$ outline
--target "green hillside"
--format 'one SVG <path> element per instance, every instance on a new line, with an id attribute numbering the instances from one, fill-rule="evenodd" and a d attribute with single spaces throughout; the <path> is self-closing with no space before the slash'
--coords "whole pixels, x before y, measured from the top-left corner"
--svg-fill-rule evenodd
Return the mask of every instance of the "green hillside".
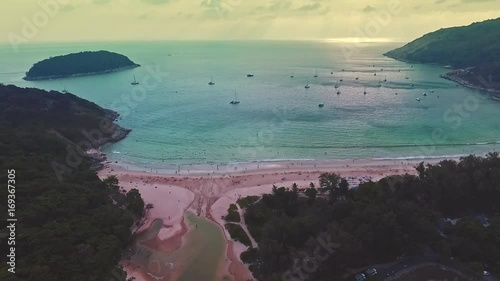
<path id="1" fill-rule="evenodd" d="M 83 52 L 53 57 L 41 61 L 34 64 L 26 74 L 25 80 L 40 80 L 61 78 L 73 76 L 78 76 L 96 74 L 116 71 L 141 66 L 131 61 L 129 58 L 123 55 L 106 51 L 98 51 L 94 52 Z"/>
<path id="2" fill-rule="evenodd" d="M 430 63 L 442 65 L 448 65 L 457 68 L 462 68 L 471 67 L 493 62 L 500 62 L 500 18 L 476 23 L 462 27 L 455 27 L 442 29 L 425 35 L 402 47 L 388 52 L 384 55 L 398 60 L 422 63 Z"/>
<path id="3" fill-rule="evenodd" d="M 120 191 L 114 179 L 101 181 L 93 169 L 95 162 L 83 153 L 84 147 L 78 146 L 88 139 L 82 132 L 97 129 L 104 122 L 111 123 L 118 114 L 102 108 L 95 104 L 72 95 L 0 84 L 0 168 L 3 172 L 0 177 L 4 187 L 0 192 L 2 198 L 0 220 L 4 222 L 13 216 L 7 212 L 7 195 L 15 195 L 9 204 L 10 209 L 15 205 L 14 216 L 17 220 L 15 227 L 16 238 L 15 245 L 7 244 L 7 239 L 10 235 L 5 228 L 0 228 L 0 252 L 4 253 L 0 259 L 0 281 L 52 281 L 56 280 L 75 281 L 101 281 L 108 280 L 125 281 L 112 276 L 122 276 L 123 272 L 117 266 L 123 251 L 132 239 L 131 227 L 142 215 L 144 203 L 135 189 L 126 194 Z M 11 246 L 15 246 L 15 274 L 8 271 L 7 254 L 13 252 Z M 110 138 L 117 127 L 111 127 L 111 132 L 103 132 L 103 138 L 91 143 L 96 144 Z M 6 172 L 11 170 L 9 179 Z"/>

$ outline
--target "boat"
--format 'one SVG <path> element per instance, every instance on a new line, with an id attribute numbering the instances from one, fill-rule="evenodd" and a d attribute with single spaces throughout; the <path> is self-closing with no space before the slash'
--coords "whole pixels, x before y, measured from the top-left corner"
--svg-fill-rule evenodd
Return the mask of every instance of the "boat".
<path id="1" fill-rule="evenodd" d="M 381 86 L 381 81 L 379 79 L 379 84 L 378 82 L 377 87 L 381 87 L 382 85 Z"/>
<path id="2" fill-rule="evenodd" d="M 406 77 L 404 78 L 408 80 L 409 78 L 410 77 Z"/>
<path id="3" fill-rule="evenodd" d="M 235 90 L 235 96 L 234 100 L 230 102 L 230 104 L 235 105 L 240 103 L 239 99 L 238 101 L 237 99 L 237 95 Z"/>
<path id="4" fill-rule="evenodd" d="M 314 77 L 317 78 L 318 76 L 318 72 L 316 67 L 316 71 Z"/>
<path id="5" fill-rule="evenodd" d="M 430 93 L 434 93 L 436 91 L 432 90 L 429 90 Z"/>
<path id="6" fill-rule="evenodd" d="M 307 82 L 305 86 L 305 89 L 309 89 L 310 87 L 308 83 L 308 79 Z"/>
<path id="7" fill-rule="evenodd" d="M 414 84 L 412 83 L 409 85 L 412 87 L 414 87 Z"/>
<path id="8" fill-rule="evenodd" d="M 342 78 L 338 81 L 343 82 L 343 76 L 340 77 Z"/>
<path id="9" fill-rule="evenodd" d="M 211 81 L 207 84 L 210 85 L 215 85 L 215 83 L 213 81 L 213 76 L 211 76 Z"/>
<path id="10" fill-rule="evenodd" d="M 359 80 L 359 77 L 356 77 L 355 80 Z"/>
<path id="11" fill-rule="evenodd" d="M 426 94 L 425 92 L 421 95 L 426 96 L 427 96 L 427 92 Z"/>
<path id="12" fill-rule="evenodd" d="M 377 73 L 374 73 L 374 76 L 377 76 Z"/>
<path id="13" fill-rule="evenodd" d="M 421 99 L 420 98 L 416 98 L 417 101 L 421 101 Z"/>
<path id="14" fill-rule="evenodd" d="M 136 81 L 136 78 L 134 74 L 133 78 L 134 76 L 134 81 L 130 84 L 133 85 L 137 85 L 140 83 Z"/>
<path id="15" fill-rule="evenodd" d="M 337 92 L 337 95 L 340 95 L 341 93 L 340 87 Z"/>
<path id="16" fill-rule="evenodd" d="M 338 84 L 334 84 L 336 85 L 334 86 L 336 89 L 340 87 Z"/>
<path id="17" fill-rule="evenodd" d="M 247 77 L 254 77 L 254 75 L 252 74 L 247 74 Z"/>
<path id="18" fill-rule="evenodd" d="M 332 69 L 331 73 L 333 76 L 334 72 L 333 69 Z"/>
<path id="19" fill-rule="evenodd" d="M 325 104 L 321 103 L 317 106 L 321 108 L 325 106 L 323 105 Z"/>
<path id="20" fill-rule="evenodd" d="M 293 71 L 290 77 L 290 78 L 294 78 L 294 74 Z"/>
<path id="21" fill-rule="evenodd" d="M 386 76 L 384 79 L 384 82 L 387 82 Z"/>
<path id="22" fill-rule="evenodd" d="M 364 93 L 362 94 L 366 95 L 367 94 L 366 90 L 366 86 L 364 89 Z"/>
<path id="23" fill-rule="evenodd" d="M 62 93 L 66 93 L 64 94 L 69 93 L 64 85 L 64 90 L 63 88 Z"/>
<path id="24" fill-rule="evenodd" d="M 395 94 L 396 95 L 398 95 L 397 91 Z"/>

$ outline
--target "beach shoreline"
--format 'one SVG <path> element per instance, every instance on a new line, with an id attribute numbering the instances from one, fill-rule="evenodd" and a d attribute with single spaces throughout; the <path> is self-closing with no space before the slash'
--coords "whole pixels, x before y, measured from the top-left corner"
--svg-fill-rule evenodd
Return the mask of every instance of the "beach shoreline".
<path id="1" fill-rule="evenodd" d="M 146 231 L 155 219 L 162 219 L 165 227 L 160 230 L 156 239 L 158 245 L 175 243 L 174 247 L 163 246 L 163 249 L 177 250 L 185 244 L 178 241 L 184 239 L 189 231 L 182 226 L 184 215 L 189 211 L 218 225 L 224 234 L 226 247 L 224 257 L 217 276 L 231 276 L 236 281 L 245 281 L 252 277 L 251 273 L 238 256 L 248 248 L 238 241 L 233 241 L 224 226 L 223 218 L 230 204 L 235 203 L 238 198 L 249 196 L 258 196 L 272 192 L 273 185 L 290 187 L 293 183 L 297 183 L 300 188 L 308 187 L 310 183 L 319 186 L 318 176 L 326 172 L 334 172 L 348 179 L 350 186 L 354 187 L 365 181 L 376 181 L 387 176 L 405 174 L 416 174 L 415 166 L 422 162 L 429 164 L 434 164 L 449 158 L 442 159 L 394 160 L 371 160 L 293 161 L 246 163 L 232 166 L 228 169 L 201 169 L 178 171 L 143 169 L 128 170 L 118 163 L 104 162 L 103 168 L 97 173 L 101 179 L 113 175 L 117 177 L 120 182 L 120 186 L 127 191 L 133 188 L 138 189 L 146 204 L 152 204 L 153 208 L 148 210 L 143 222 L 136 232 Z M 147 273 L 129 263 L 122 263 L 126 271 L 136 277 L 138 281 L 153 281 Z M 453 159 L 458 160 L 459 156 Z"/>

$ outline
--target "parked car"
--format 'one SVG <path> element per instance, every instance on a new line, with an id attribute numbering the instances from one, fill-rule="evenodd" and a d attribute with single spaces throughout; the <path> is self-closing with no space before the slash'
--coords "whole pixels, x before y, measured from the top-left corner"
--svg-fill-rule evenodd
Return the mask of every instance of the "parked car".
<path id="1" fill-rule="evenodd" d="M 368 269 L 364 272 L 369 276 L 374 276 L 378 274 L 376 273 L 378 273 L 376 269 L 372 268 Z"/>
<path id="2" fill-rule="evenodd" d="M 361 273 L 359 275 L 358 273 L 355 277 L 355 280 L 358 281 L 365 281 L 366 279 L 366 278 L 365 274 Z"/>

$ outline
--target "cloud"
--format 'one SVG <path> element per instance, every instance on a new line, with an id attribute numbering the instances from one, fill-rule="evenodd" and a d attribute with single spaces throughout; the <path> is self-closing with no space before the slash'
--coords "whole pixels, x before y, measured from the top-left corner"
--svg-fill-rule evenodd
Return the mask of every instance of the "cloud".
<path id="1" fill-rule="evenodd" d="M 68 12 L 72 11 L 76 8 L 75 5 L 68 4 L 68 5 L 61 6 L 63 7 L 60 10 L 63 12 Z"/>
<path id="2" fill-rule="evenodd" d="M 99 5 L 107 4 L 111 2 L 111 0 L 94 0 L 93 3 Z"/>
<path id="3" fill-rule="evenodd" d="M 321 8 L 321 4 L 319 3 L 315 3 L 313 4 L 307 4 L 302 6 L 297 9 L 297 10 L 302 11 L 312 11 L 317 10 Z"/>
<path id="4" fill-rule="evenodd" d="M 285 1 L 277 0 L 279 1 L 274 1 L 272 4 L 267 7 L 267 10 L 272 12 L 283 11 L 289 10 L 292 5 L 292 1 Z"/>
<path id="5" fill-rule="evenodd" d="M 162 5 L 170 2 L 170 0 L 141 0 L 143 3 L 155 5 Z"/>
<path id="6" fill-rule="evenodd" d="M 369 5 L 368 5 L 362 9 L 362 13 L 363 12 L 367 13 L 372 12 L 376 10 L 377 9 Z"/>

